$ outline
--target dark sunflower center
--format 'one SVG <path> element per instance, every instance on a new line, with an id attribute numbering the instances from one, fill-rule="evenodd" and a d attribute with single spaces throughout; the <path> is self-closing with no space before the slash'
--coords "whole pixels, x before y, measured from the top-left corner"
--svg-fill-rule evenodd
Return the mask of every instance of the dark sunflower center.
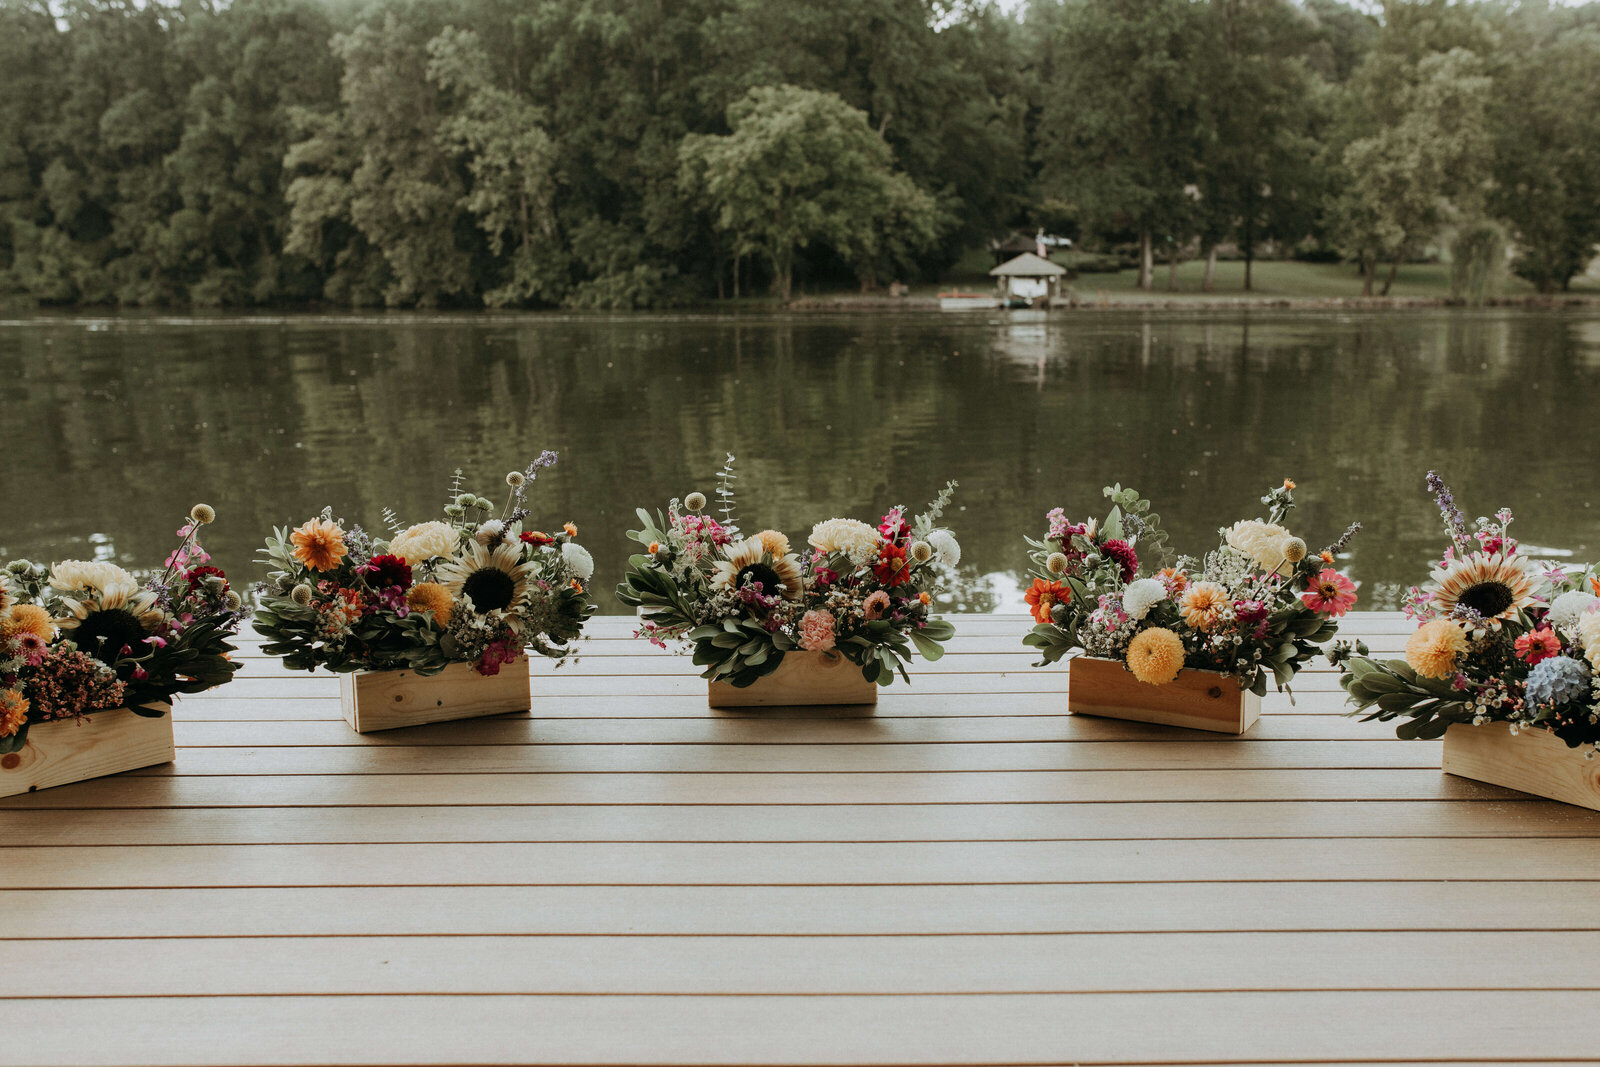
<path id="1" fill-rule="evenodd" d="M 81 650 L 112 665 L 126 645 L 137 654 L 143 651 L 142 641 L 148 635 L 136 616 L 125 609 L 116 608 L 91 612 L 78 627 L 74 638 Z"/>
<path id="2" fill-rule="evenodd" d="M 1515 597 L 1510 587 L 1499 581 L 1486 581 L 1470 587 L 1461 593 L 1458 598 L 1458 603 L 1474 610 L 1485 618 L 1491 618 L 1505 611 L 1514 603 Z"/>
<path id="3" fill-rule="evenodd" d="M 779 595 L 780 577 L 772 567 L 763 563 L 754 563 L 741 568 L 736 575 L 735 586 L 739 588 L 760 584 L 763 595 L 772 596 Z"/>
<path id="4" fill-rule="evenodd" d="M 474 572 L 463 582 L 463 592 L 470 598 L 475 609 L 480 613 L 506 609 L 511 605 L 515 589 L 515 583 L 512 577 L 499 569 L 485 568 Z"/>

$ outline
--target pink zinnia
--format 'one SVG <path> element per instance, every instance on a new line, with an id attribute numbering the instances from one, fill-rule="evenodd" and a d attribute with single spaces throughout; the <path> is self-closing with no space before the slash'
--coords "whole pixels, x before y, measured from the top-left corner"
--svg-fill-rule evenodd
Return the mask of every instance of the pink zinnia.
<path id="1" fill-rule="evenodd" d="M 1316 612 L 1336 618 L 1346 613 L 1357 601 L 1356 587 L 1354 583 L 1336 570 L 1324 568 L 1310 584 L 1310 588 L 1300 597 L 1306 606 Z"/>
<path id="2" fill-rule="evenodd" d="M 800 646 L 804 651 L 827 651 L 835 648 L 835 618 L 830 612 L 823 610 L 810 610 L 805 613 L 800 622 Z"/>
<path id="3" fill-rule="evenodd" d="M 890 607 L 890 597 L 884 590 L 877 590 L 868 596 L 863 602 L 863 607 L 866 619 L 870 621 L 881 619 Z"/>
<path id="4" fill-rule="evenodd" d="M 1514 645 L 1517 655 L 1532 665 L 1559 654 L 1561 649 L 1559 638 L 1550 628 L 1541 628 L 1517 638 Z"/>

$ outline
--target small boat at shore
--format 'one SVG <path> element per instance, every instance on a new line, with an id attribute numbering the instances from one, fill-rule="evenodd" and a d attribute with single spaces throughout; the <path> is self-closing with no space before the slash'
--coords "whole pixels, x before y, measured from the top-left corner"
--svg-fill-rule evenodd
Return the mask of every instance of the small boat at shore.
<path id="1" fill-rule="evenodd" d="M 958 291 L 939 293 L 940 309 L 944 311 L 967 311 L 994 310 L 1001 306 L 1000 300 L 992 293 L 983 294 L 977 293 L 965 293 Z"/>

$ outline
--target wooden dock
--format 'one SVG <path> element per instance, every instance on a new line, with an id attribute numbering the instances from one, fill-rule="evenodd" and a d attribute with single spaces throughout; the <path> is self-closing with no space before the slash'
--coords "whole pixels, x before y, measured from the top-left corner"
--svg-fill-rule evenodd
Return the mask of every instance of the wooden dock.
<path id="1" fill-rule="evenodd" d="M 870 708 L 712 711 L 691 664 L 627 639 L 631 619 L 600 618 L 579 664 L 535 667 L 533 713 L 359 736 L 342 722 L 333 678 L 289 673 L 253 646 L 234 685 L 178 705 L 176 763 L 0 802 L 0 1064 L 383 1063 L 1118 1063 L 1582 1060 L 1600 1056 L 1600 815 L 1440 774 L 1440 743 L 1395 741 L 1390 727 L 1344 719 L 1334 673 L 1302 674 L 1295 706 L 1275 694 L 1245 738 L 1065 715 L 1065 666 L 1034 671 L 1019 617 L 963 617 L 949 654 Z M 1376 651 L 1398 651 L 1409 627 L 1396 615 L 1350 617 Z"/>

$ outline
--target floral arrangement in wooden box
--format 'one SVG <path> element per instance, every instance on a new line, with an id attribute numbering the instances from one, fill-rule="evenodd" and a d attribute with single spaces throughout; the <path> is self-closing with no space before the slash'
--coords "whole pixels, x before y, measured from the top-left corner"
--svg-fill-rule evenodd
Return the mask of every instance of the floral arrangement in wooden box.
<path id="1" fill-rule="evenodd" d="M 1341 682 L 1364 719 L 1401 720 L 1395 731 L 1400 738 L 1438 739 L 1453 724 L 1508 723 L 1511 731 L 1549 731 L 1573 748 L 1600 744 L 1600 576 L 1591 568 L 1537 560 L 1508 531 L 1514 515 L 1506 508 L 1469 526 L 1446 483 L 1433 471 L 1427 481 L 1440 509 L 1449 543 L 1425 586 L 1410 589 L 1403 612 L 1419 626 L 1407 639 L 1403 659 L 1373 659 L 1364 645 L 1340 645 L 1335 654 L 1344 667 Z"/>
<path id="2" fill-rule="evenodd" d="M 1037 624 L 1023 641 L 1042 651 L 1045 663 L 1055 662 L 1076 648 L 1093 657 L 1122 662 L 1140 681 L 1156 685 L 1171 683 L 1185 667 L 1236 676 L 1245 690 L 1263 696 L 1270 678 L 1282 689 L 1337 631 L 1337 621 L 1356 601 L 1355 584 L 1335 568 L 1336 558 L 1360 527 L 1358 522 L 1321 552 L 1311 552 L 1304 540 L 1282 524 L 1294 506 L 1292 481 L 1262 496 L 1266 517 L 1240 521 L 1220 531 L 1220 545 L 1201 559 L 1180 557 L 1172 565 L 1160 519 L 1137 491 L 1116 485 L 1103 490 L 1113 504 L 1105 518 L 1072 522 L 1059 507 L 1048 514 L 1049 529 L 1043 540 L 1028 539 L 1034 579 L 1025 596 Z"/>
<path id="3" fill-rule="evenodd" d="M 436 675 L 453 662 L 471 663 L 480 675 L 493 675 L 528 650 L 556 660 L 566 657 L 594 608 L 588 591 L 595 564 L 570 522 L 549 532 L 531 527 L 524 502 L 527 489 L 558 457 L 547 450 L 525 470 L 506 474 L 507 497 L 503 505 L 462 488 L 462 473 L 457 470 L 441 519 L 404 527 L 386 510 L 390 533 L 376 536 L 325 511 L 294 529 L 275 529 L 263 552 L 270 575 L 260 590 L 255 627 L 266 639 L 264 649 L 297 670 L 321 667 L 336 672 L 408 669 L 421 676 Z"/>
<path id="4" fill-rule="evenodd" d="M 235 650 L 228 640 L 237 632 L 246 611 L 241 598 L 199 543 L 199 529 L 216 518 L 211 506 L 196 504 L 178 532 L 181 541 L 160 570 L 143 582 L 119 565 L 106 561 L 66 560 L 47 566 L 20 559 L 7 564 L 0 578 L 0 756 L 23 749 L 31 725 L 78 719 L 120 707 L 148 717 L 161 717 L 176 695 L 198 693 L 229 681 L 237 667 L 228 657 Z"/>
<path id="5" fill-rule="evenodd" d="M 630 557 L 628 572 L 617 590 L 618 599 L 641 610 L 643 625 L 637 634 L 662 647 L 675 640 L 693 645 L 693 661 L 704 668 L 703 677 L 744 688 L 777 670 L 787 652 L 835 652 L 861 668 L 864 679 L 888 687 L 897 673 L 909 683 L 906 667 L 914 649 L 927 660 L 938 660 L 955 627 L 933 614 L 943 575 L 960 561 L 960 546 L 951 531 L 937 525 L 956 485 L 951 481 L 924 512 L 908 519 L 902 507 L 891 508 L 875 525 L 849 518 L 831 518 L 816 524 L 799 551 L 785 534 L 767 528 L 746 537 L 735 523 L 730 455 L 718 483 L 721 520 L 708 513 L 706 495 L 693 491 L 654 515 L 639 509 L 641 528 L 628 533 L 645 551 Z"/>

